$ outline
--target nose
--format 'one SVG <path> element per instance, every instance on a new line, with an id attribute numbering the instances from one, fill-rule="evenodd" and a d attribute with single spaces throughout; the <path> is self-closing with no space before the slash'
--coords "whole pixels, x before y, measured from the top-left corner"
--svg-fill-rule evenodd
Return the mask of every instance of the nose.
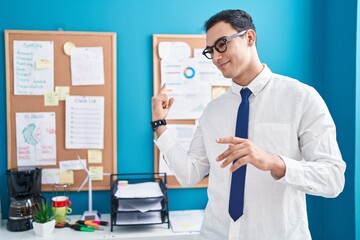
<path id="1" fill-rule="evenodd" d="M 213 53 L 213 57 L 212 59 L 214 64 L 217 65 L 222 58 L 222 53 L 217 52 L 219 51 L 214 51 Z"/>

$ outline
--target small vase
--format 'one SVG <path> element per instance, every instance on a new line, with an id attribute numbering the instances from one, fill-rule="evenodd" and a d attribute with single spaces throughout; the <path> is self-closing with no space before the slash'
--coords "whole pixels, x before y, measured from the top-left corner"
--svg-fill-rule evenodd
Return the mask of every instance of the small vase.
<path id="1" fill-rule="evenodd" d="M 36 236 L 45 237 L 51 234 L 52 234 L 53 231 L 55 227 L 55 221 L 54 219 L 50 221 L 45 223 L 41 223 L 33 222 L 33 228 Z"/>

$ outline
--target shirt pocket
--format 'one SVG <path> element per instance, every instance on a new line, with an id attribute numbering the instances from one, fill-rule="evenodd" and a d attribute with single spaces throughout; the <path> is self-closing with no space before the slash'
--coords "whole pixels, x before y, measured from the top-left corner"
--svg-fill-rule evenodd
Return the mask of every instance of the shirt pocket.
<path id="1" fill-rule="evenodd" d="M 254 125 L 254 143 L 265 150 L 278 155 L 289 156 L 291 143 L 290 142 L 290 124 L 282 123 L 258 123 Z"/>

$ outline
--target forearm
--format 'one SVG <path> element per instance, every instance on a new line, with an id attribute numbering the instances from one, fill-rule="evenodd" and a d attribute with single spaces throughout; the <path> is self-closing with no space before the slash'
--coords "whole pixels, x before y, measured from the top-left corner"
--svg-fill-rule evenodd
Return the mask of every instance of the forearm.
<path id="1" fill-rule="evenodd" d="M 278 181 L 280 181 L 290 185 L 300 190 L 301 191 L 311 195 L 327 197 L 335 197 L 339 195 L 342 191 L 344 187 L 345 181 L 344 174 L 346 166 L 342 160 L 332 160 L 328 159 L 318 160 L 313 162 L 299 161 L 283 157 L 284 161 L 286 165 L 286 173 L 284 177 Z"/>
<path id="2" fill-rule="evenodd" d="M 177 142 L 168 130 L 165 129 L 157 139 L 154 140 L 159 149 L 164 155 L 168 164 L 174 172 L 178 180 L 182 185 L 187 186 L 193 185 L 200 181 L 209 171 L 209 164 L 206 158 L 206 155 L 204 151 L 199 151 L 199 149 L 203 149 L 201 142 L 196 140 L 200 138 L 195 138 L 192 143 L 192 145 L 189 152 L 191 152 L 191 148 L 197 149 L 196 153 L 192 154 L 185 151 Z"/>

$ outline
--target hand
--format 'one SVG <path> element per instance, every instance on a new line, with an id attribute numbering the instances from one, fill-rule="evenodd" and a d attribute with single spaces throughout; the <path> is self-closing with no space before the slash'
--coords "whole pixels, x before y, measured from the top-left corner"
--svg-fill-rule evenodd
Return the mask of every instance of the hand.
<path id="1" fill-rule="evenodd" d="M 260 148 L 248 139 L 241 138 L 235 137 L 227 137 L 225 138 L 220 138 L 216 139 L 217 143 L 224 144 L 229 144 L 229 148 L 219 155 L 216 160 L 217 162 L 223 161 L 220 167 L 224 168 L 230 164 L 231 164 L 230 171 L 233 172 L 245 164 L 249 163 L 261 170 L 266 171 L 271 171 L 272 176 L 276 179 L 282 178 L 285 174 L 286 167 L 284 161 L 278 156 L 274 154 L 268 152 Z M 237 162 L 233 164 L 233 160 L 237 160 Z"/>
<path id="2" fill-rule="evenodd" d="M 174 98 L 172 98 L 168 99 L 167 93 L 171 92 L 172 90 L 168 88 L 166 84 L 164 84 L 160 90 L 158 94 L 152 97 L 152 121 L 154 121 L 166 118 L 171 107 L 174 101 Z"/>

